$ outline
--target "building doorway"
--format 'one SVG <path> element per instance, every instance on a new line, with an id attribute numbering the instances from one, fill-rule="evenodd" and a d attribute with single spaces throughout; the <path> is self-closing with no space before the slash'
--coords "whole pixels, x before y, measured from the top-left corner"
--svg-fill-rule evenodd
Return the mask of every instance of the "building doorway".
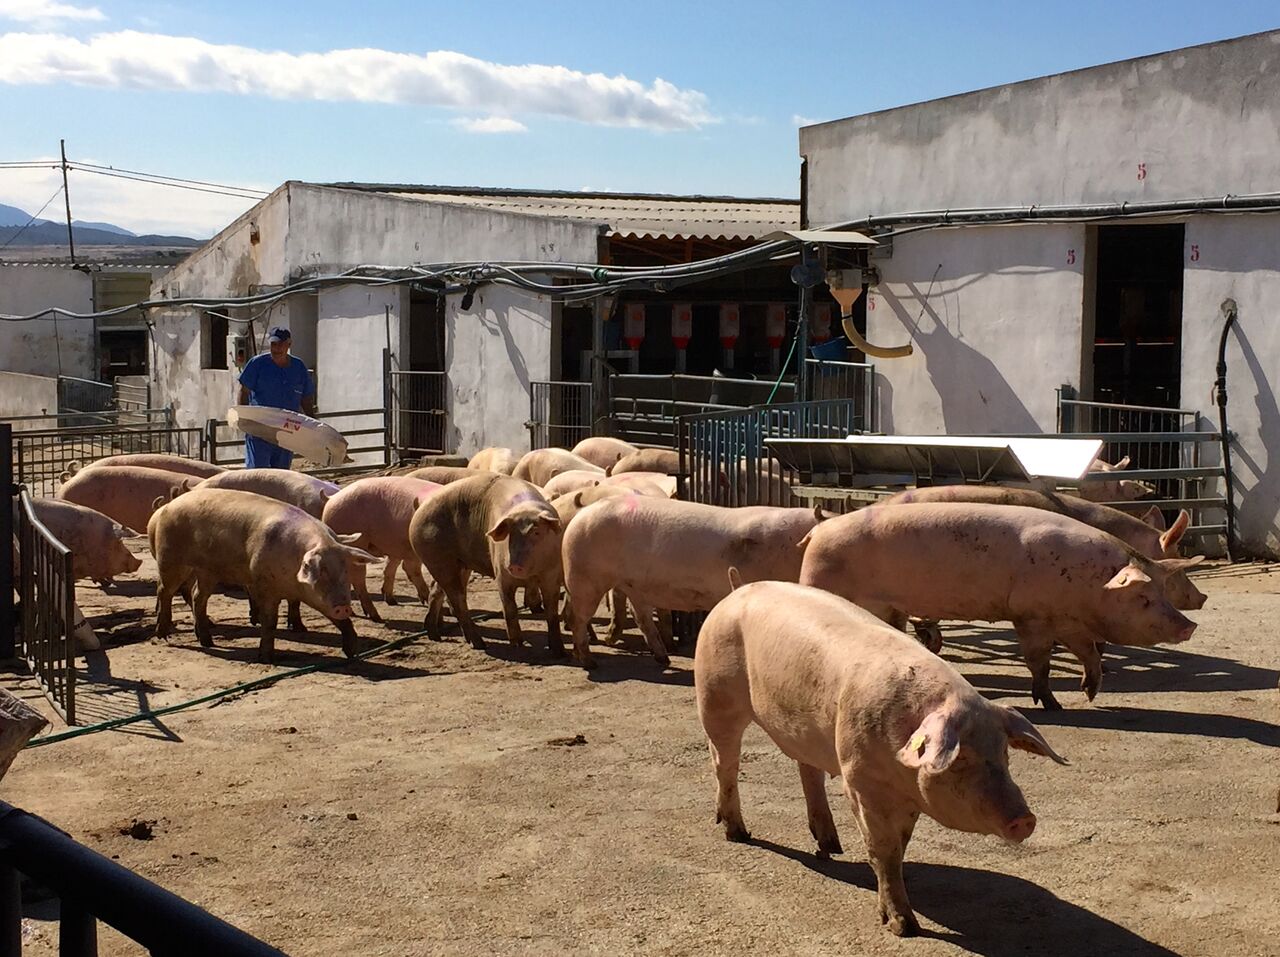
<path id="1" fill-rule="evenodd" d="M 1180 398 L 1184 225 L 1101 226 L 1097 228 L 1094 330 L 1092 345 L 1092 398 L 1098 402 L 1177 408 Z"/>

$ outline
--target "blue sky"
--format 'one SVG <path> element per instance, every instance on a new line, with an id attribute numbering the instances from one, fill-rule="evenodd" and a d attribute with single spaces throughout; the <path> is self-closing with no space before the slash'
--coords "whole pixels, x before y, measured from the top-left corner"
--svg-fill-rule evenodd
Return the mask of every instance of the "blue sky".
<path id="1" fill-rule="evenodd" d="M 788 196 L 798 195 L 797 124 L 862 113 L 1018 80 L 1280 27 L 1280 6 L 1272 2 L 1154 2 L 828 3 L 510 2 L 226 2 L 194 4 L 105 0 L 0 0 L 0 162 L 49 157 L 64 136 L 71 159 L 267 189 L 287 179 L 385 181 L 465 185 Z M 243 201 L 73 173 L 71 191 L 76 218 L 112 221 L 130 228 L 210 235 L 248 204 Z M 53 172 L 0 170 L 0 201 L 35 210 L 58 185 Z M 342 59 L 322 55 L 353 48 L 380 51 Z M 321 57 L 263 57 L 268 51 Z"/>

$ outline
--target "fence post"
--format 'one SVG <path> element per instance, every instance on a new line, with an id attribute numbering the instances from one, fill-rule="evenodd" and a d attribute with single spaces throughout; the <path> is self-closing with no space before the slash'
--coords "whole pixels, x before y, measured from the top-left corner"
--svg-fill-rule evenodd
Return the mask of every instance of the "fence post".
<path id="1" fill-rule="evenodd" d="M 218 464 L 217 431 L 217 420 L 211 418 L 207 420 L 205 428 L 205 460 L 213 464 Z"/>
<path id="2" fill-rule="evenodd" d="M 383 384 L 383 407 L 384 467 L 389 467 L 392 463 L 393 436 L 391 430 L 393 421 L 395 417 L 391 411 L 391 399 L 393 391 L 391 383 L 391 372 L 390 351 L 387 347 L 382 352 Z"/>
<path id="3" fill-rule="evenodd" d="M 0 504 L 0 660 L 9 660 L 15 657 L 14 577 L 16 570 L 13 564 L 13 550 L 10 544 L 13 540 L 13 503 L 16 490 L 13 471 L 12 425 L 0 423 L 0 487 L 3 491 L 3 500 Z"/>

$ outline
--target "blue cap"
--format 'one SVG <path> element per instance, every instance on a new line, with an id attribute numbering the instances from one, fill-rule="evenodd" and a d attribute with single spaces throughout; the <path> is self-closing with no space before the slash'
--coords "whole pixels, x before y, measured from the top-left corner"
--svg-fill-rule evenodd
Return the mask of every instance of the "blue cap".
<path id="1" fill-rule="evenodd" d="M 288 328 L 282 327 L 272 327 L 269 332 L 267 341 L 270 343 L 287 342 L 291 341 L 291 334 Z"/>

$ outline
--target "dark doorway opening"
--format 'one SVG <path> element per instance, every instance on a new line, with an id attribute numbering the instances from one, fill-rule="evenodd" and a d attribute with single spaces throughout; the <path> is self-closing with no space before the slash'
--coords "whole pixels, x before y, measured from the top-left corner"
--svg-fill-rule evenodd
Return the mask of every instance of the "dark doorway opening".
<path id="1" fill-rule="evenodd" d="M 147 346 L 148 340 L 146 331 L 141 330 L 103 330 L 99 332 L 100 381 L 111 381 L 118 376 L 147 375 Z M 225 355 L 225 344 L 222 351 Z"/>
<path id="2" fill-rule="evenodd" d="M 410 296 L 408 349 L 407 363 L 401 367 L 409 371 L 445 372 L 445 327 L 444 298 L 424 290 L 412 289 Z"/>
<path id="3" fill-rule="evenodd" d="M 1095 328 L 1093 347 L 1093 399 L 1102 402 L 1174 408 L 1180 404 L 1180 381 L 1184 228 L 1183 224 L 1130 226 L 1102 226 L 1097 229 Z"/>

